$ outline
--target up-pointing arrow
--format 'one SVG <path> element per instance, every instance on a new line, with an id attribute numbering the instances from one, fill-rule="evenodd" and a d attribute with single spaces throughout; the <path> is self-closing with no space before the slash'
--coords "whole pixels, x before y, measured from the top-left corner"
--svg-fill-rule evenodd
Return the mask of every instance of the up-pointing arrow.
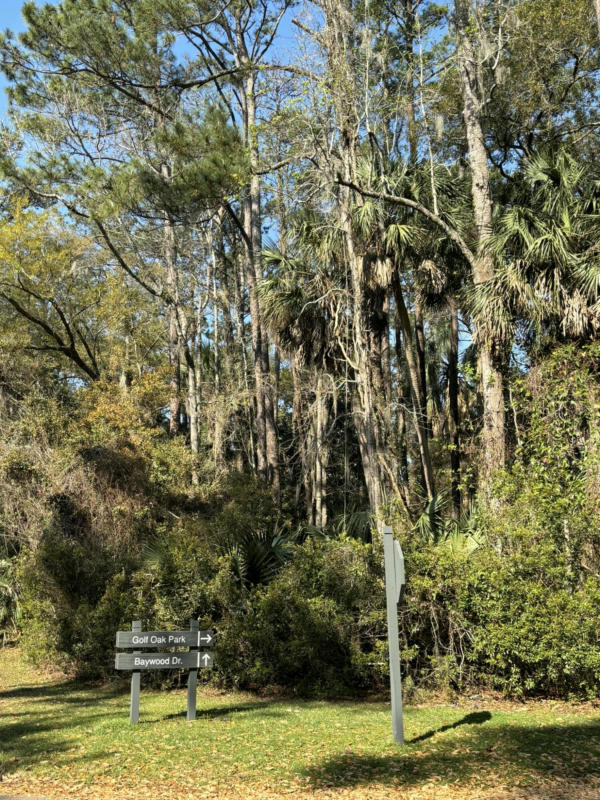
<path id="1" fill-rule="evenodd" d="M 209 653 L 204 653 L 201 657 L 201 661 L 203 662 L 203 666 L 206 668 L 210 666 L 212 666 L 212 657 Z"/>

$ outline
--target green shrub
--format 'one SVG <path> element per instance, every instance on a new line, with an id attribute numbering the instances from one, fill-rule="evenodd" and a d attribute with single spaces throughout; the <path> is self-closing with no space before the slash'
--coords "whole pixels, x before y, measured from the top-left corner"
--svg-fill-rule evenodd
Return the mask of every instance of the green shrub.
<path id="1" fill-rule="evenodd" d="M 268 586 L 254 589 L 243 606 L 226 614 L 220 623 L 217 650 L 220 676 L 229 684 L 257 689 L 277 686 L 302 695 L 330 695 L 377 687 L 381 680 L 381 649 L 378 645 L 383 632 L 383 599 L 381 575 L 369 546 L 350 540 L 309 540 L 296 549 L 295 557 Z"/>

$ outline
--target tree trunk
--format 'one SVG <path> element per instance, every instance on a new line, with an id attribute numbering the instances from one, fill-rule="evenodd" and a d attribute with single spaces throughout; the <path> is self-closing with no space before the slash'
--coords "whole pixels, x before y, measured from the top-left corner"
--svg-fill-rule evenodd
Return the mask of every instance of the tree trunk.
<path id="1" fill-rule="evenodd" d="M 451 494 L 455 513 L 458 519 L 461 511 L 460 470 L 461 457 L 460 452 L 460 421 L 458 399 L 459 393 L 458 370 L 458 345 L 459 341 L 458 324 L 458 304 L 455 296 L 451 295 L 449 299 L 450 319 L 450 344 L 448 356 L 448 391 L 450 446 L 451 485 Z"/>
<path id="2" fill-rule="evenodd" d="M 236 312 L 236 336 L 241 361 L 243 392 L 245 399 L 243 407 L 247 415 L 248 435 L 247 457 L 252 469 L 257 471 L 258 460 L 256 453 L 256 443 L 252 422 L 252 410 L 251 406 L 252 396 L 249 383 L 250 379 L 250 369 L 247 358 L 246 327 L 244 319 L 244 283 L 245 269 L 244 265 L 236 263 L 234 287 L 235 299 L 234 307 Z M 255 413 L 256 417 L 256 391 L 254 395 Z M 241 435 L 239 441 L 244 441 Z"/>
<path id="3" fill-rule="evenodd" d="M 130 365 L 130 337 L 127 333 L 124 338 L 124 349 L 123 358 L 119 375 L 119 385 L 122 390 L 125 391 L 131 386 L 132 381 L 132 377 Z"/>
<path id="4" fill-rule="evenodd" d="M 213 240 L 211 234 L 209 243 L 212 253 L 212 287 L 213 334 L 214 404 L 213 445 L 213 460 L 216 472 L 223 470 L 225 458 L 223 450 L 224 428 L 224 409 L 227 405 L 227 400 L 221 396 L 221 368 L 219 338 L 219 310 L 217 284 L 217 270 L 218 262 Z"/>
<path id="5" fill-rule="evenodd" d="M 200 449 L 199 418 L 199 409 L 198 382 L 196 373 L 197 367 L 194 361 L 193 355 L 188 346 L 186 352 L 187 378 L 187 401 L 189 424 L 189 429 L 190 449 L 192 453 L 193 460 L 192 473 L 191 477 L 193 485 L 199 485 L 199 477 L 197 467 L 197 461 Z M 190 347 L 194 348 L 194 342 L 193 340 Z"/>
<path id="6" fill-rule="evenodd" d="M 293 401 L 292 424 L 298 445 L 298 450 L 300 458 L 301 480 L 304 491 L 304 506 L 307 520 L 312 523 L 313 500 L 311 474 L 308 456 L 306 437 L 306 427 L 302 394 L 302 382 L 297 354 L 293 353 L 291 361 L 293 388 Z M 296 503 L 299 508 L 300 494 L 300 483 L 296 495 Z"/>
<path id="7" fill-rule="evenodd" d="M 470 0 L 455 0 L 455 13 L 454 17 L 458 43 L 457 57 L 463 104 L 463 115 L 467 139 L 469 161 L 472 178 L 472 196 L 478 240 L 478 254 L 473 269 L 473 283 L 477 286 L 493 278 L 494 271 L 492 258 L 482 249 L 482 244 L 491 232 L 492 202 L 488 163 L 482 124 L 484 99 L 482 95 L 482 81 L 479 72 L 479 61 L 469 36 L 470 18 Z M 474 320 L 474 333 L 478 351 L 478 369 L 483 402 L 482 461 L 479 480 L 480 488 L 488 492 L 492 472 L 505 465 L 505 415 L 502 370 L 502 347 L 494 332 L 480 320 Z"/>
<path id="8" fill-rule="evenodd" d="M 425 485 L 425 489 L 428 500 L 432 499 L 435 493 L 434 480 L 430 457 L 427 429 L 425 425 L 425 420 L 420 413 L 419 384 L 418 366 L 414 352 L 413 332 L 410 320 L 399 281 L 397 276 L 394 281 L 394 292 L 399 323 L 405 345 L 404 352 L 407 364 L 411 390 L 411 395 L 415 418 L 415 425 Z"/>
<path id="9" fill-rule="evenodd" d="M 428 415 L 427 402 L 427 388 L 426 351 L 422 299 L 418 290 L 415 292 L 414 311 L 414 323 L 415 335 L 414 339 L 417 359 L 417 364 L 419 411 L 423 426 L 429 438 L 433 435 Z"/>
<path id="10" fill-rule="evenodd" d="M 397 359 L 398 381 L 398 394 L 401 401 L 397 430 L 399 457 L 399 477 L 404 487 L 404 496 L 408 499 L 410 488 L 410 480 L 408 450 L 408 428 L 407 419 L 411 402 L 411 394 L 409 385 L 404 373 L 404 358 L 400 326 L 396 323 L 395 338 L 395 346 Z"/>
<path id="11" fill-rule="evenodd" d="M 323 531 L 327 522 L 327 506 L 326 502 L 327 490 L 327 473 L 329 458 L 329 450 L 326 438 L 328 419 L 328 401 L 324 391 L 323 382 L 323 374 L 319 371 L 315 396 L 315 442 L 314 475 L 314 525 Z"/>
<path id="12" fill-rule="evenodd" d="M 407 134 L 409 149 L 409 164 L 414 167 L 418 161 L 418 132 L 415 109 L 416 105 L 416 96 L 413 74 L 414 49 L 415 31 L 415 9 L 412 0 L 403 0 L 402 4 L 404 9 L 404 27 L 405 57 L 408 62 L 408 79 L 407 124 Z"/>
<path id="13" fill-rule="evenodd" d="M 247 187 L 243 203 L 244 212 L 246 280 L 249 294 L 255 386 L 256 420 L 256 450 L 257 472 L 260 479 L 273 487 L 277 496 L 279 491 L 279 472 L 278 441 L 270 379 L 268 340 L 262 324 L 262 317 L 257 294 L 257 285 L 262 273 L 261 266 L 262 241 L 260 195 L 260 177 L 254 172 Z M 258 170 L 258 147 L 256 139 L 256 125 L 255 76 L 253 72 L 245 80 L 242 101 L 244 143 L 248 149 L 252 168 Z"/>
<path id="14" fill-rule="evenodd" d="M 168 353 L 170 370 L 169 389 L 169 433 L 172 437 L 178 434 L 180 426 L 181 356 L 181 348 L 177 322 L 177 306 L 176 247 L 174 225 L 168 213 L 163 211 L 163 254 L 166 270 L 166 287 L 169 293 L 168 318 Z M 161 174 L 167 184 L 171 178 L 171 169 L 165 161 L 161 166 Z"/>
<path id="15" fill-rule="evenodd" d="M 379 465 L 372 421 L 372 414 L 368 417 L 365 412 L 364 399 L 357 394 L 353 397 L 353 413 L 367 493 L 372 514 L 377 517 L 382 507 L 384 500 L 383 486 L 379 470 Z"/>

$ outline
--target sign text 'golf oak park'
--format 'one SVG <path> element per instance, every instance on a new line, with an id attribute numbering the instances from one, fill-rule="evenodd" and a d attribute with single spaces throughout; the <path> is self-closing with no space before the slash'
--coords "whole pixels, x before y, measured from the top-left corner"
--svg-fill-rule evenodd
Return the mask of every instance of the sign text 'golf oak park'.
<path id="1" fill-rule="evenodd" d="M 211 645 L 214 639 L 214 633 L 207 631 L 190 631 L 150 632 L 118 631 L 116 638 L 116 647 L 121 648 L 192 647 L 207 647 Z"/>
<path id="2" fill-rule="evenodd" d="M 133 653 L 117 653 L 115 659 L 115 669 L 132 671 L 131 688 L 130 722 L 137 723 L 139 716 L 140 684 L 140 674 L 142 670 L 188 669 L 187 720 L 196 719 L 196 703 L 197 673 L 198 669 L 213 668 L 213 658 L 210 653 L 202 652 L 201 648 L 213 646 L 215 634 L 209 631 L 200 631 L 198 621 L 190 620 L 190 630 L 170 631 L 142 631 L 141 621 L 133 621 L 131 631 L 119 631 L 116 635 L 116 647 L 133 649 Z M 184 648 L 189 647 L 189 652 L 168 652 L 146 653 L 141 652 L 141 648 Z"/>

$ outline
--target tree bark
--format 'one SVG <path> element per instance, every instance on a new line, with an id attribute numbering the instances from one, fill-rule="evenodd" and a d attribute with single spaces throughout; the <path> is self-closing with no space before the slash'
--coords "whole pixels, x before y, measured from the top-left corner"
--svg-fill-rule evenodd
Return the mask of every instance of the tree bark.
<path id="1" fill-rule="evenodd" d="M 451 477 L 451 493 L 454 510 L 458 519 L 461 511 L 460 473 L 461 456 L 460 451 L 460 420 L 458 400 L 459 393 L 458 370 L 458 345 L 459 341 L 458 328 L 458 304 L 455 296 L 451 294 L 449 298 L 450 322 L 450 344 L 448 356 L 448 381 L 449 429 L 451 444 L 450 455 Z"/>
<path id="2" fill-rule="evenodd" d="M 417 288 L 415 293 L 414 306 L 414 322 L 415 336 L 414 338 L 418 369 L 417 372 L 419 384 L 418 387 L 419 409 L 419 413 L 421 417 L 423 426 L 426 431 L 429 438 L 433 435 L 428 415 L 427 402 L 426 345 L 425 341 L 424 322 L 422 299 Z"/>
<path id="3" fill-rule="evenodd" d="M 218 291 L 217 286 L 218 278 L 217 273 L 218 261 L 212 235 L 210 235 L 209 245 L 211 250 L 212 272 L 212 281 L 213 341 L 214 409 L 213 440 L 213 460 L 216 472 L 220 472 L 224 467 L 225 462 L 223 441 L 224 437 L 224 414 L 227 404 L 226 398 L 222 397 L 221 384 L 221 364 L 219 340 L 220 333 Z"/>
<path id="4" fill-rule="evenodd" d="M 170 371 L 169 386 L 169 434 L 173 437 L 179 433 L 180 423 L 181 360 L 181 346 L 177 323 L 177 310 L 176 306 L 177 292 L 176 257 L 176 251 L 175 232 L 173 222 L 167 211 L 163 211 L 163 255 L 166 272 L 166 287 L 169 295 L 168 306 L 168 354 Z M 169 165 L 165 160 L 161 165 L 161 174 L 167 185 L 171 179 L 171 170 Z"/>
<path id="5" fill-rule="evenodd" d="M 252 411 L 251 404 L 253 400 L 256 408 L 256 391 L 253 398 L 250 387 L 250 369 L 247 356 L 248 349 L 245 320 L 244 288 L 245 268 L 242 258 L 241 263 L 235 262 L 234 289 L 234 307 L 236 314 L 236 335 L 241 365 L 241 382 L 245 399 L 243 407 L 247 415 L 248 435 L 248 444 L 245 448 L 248 462 L 253 470 L 257 471 L 256 440 L 252 422 Z M 238 457 L 238 468 L 241 472 L 242 467 Z M 240 442 L 244 437 L 240 436 Z"/>
<path id="6" fill-rule="evenodd" d="M 242 115 L 244 142 L 249 152 L 253 172 L 246 190 L 243 202 L 245 237 L 245 268 L 249 299 L 254 367 L 256 415 L 256 450 L 257 474 L 264 483 L 272 486 L 275 494 L 279 494 L 279 467 L 278 442 L 270 376 L 268 341 L 262 321 L 262 316 L 257 294 L 257 285 L 262 275 L 261 264 L 262 240 L 260 194 L 260 179 L 258 175 L 258 147 L 256 139 L 256 77 L 253 71 L 245 80 L 242 96 Z M 250 67 L 245 55 L 242 59 Z"/>
<path id="7" fill-rule="evenodd" d="M 328 419 L 328 401 L 324 391 L 323 382 L 323 373 L 319 370 L 315 395 L 315 404 L 316 408 L 315 419 L 314 497 L 314 525 L 323 531 L 327 523 L 327 473 L 329 458 L 329 450 L 326 438 Z"/>
<path id="8" fill-rule="evenodd" d="M 429 450 L 428 436 L 424 418 L 420 413 L 419 384 L 418 366 L 413 349 L 414 345 L 412 328 L 399 280 L 396 276 L 394 283 L 394 294 L 398 319 L 404 342 L 404 353 L 407 363 L 415 421 L 415 425 L 425 485 L 425 489 L 428 500 L 432 499 L 435 493 L 434 479 Z"/>
<path id="9" fill-rule="evenodd" d="M 196 368 L 193 357 L 189 353 L 186 358 L 187 364 L 187 397 L 189 425 L 190 448 L 194 462 L 192 468 L 192 484 L 197 486 L 199 483 L 199 476 L 196 462 L 199 454 L 200 446 L 199 423 L 199 407 L 196 374 Z"/>
<path id="10" fill-rule="evenodd" d="M 483 249 L 482 245 L 491 232 L 492 212 L 492 199 L 485 139 L 482 125 L 484 102 L 479 62 L 469 35 L 470 17 L 470 0 L 455 0 L 455 11 L 454 18 L 457 37 L 457 58 L 463 105 L 463 116 L 467 140 L 469 161 L 472 180 L 472 198 L 477 232 L 478 252 L 472 266 L 472 277 L 476 287 L 494 277 L 493 259 Z M 493 471 L 505 465 L 505 414 L 502 369 L 502 346 L 494 332 L 480 320 L 474 320 L 474 331 L 478 352 L 478 367 L 483 406 L 483 425 L 481 437 L 482 457 L 479 480 L 480 488 L 487 492 Z"/>
<path id="11" fill-rule="evenodd" d="M 312 523 L 313 517 L 313 499 L 311 475 L 307 448 L 306 433 L 306 425 L 302 395 L 302 382 L 297 354 L 293 353 L 291 359 L 291 363 L 293 387 L 293 400 L 292 423 L 297 442 L 300 459 L 301 481 L 304 492 L 304 506 L 307 520 Z M 296 495 L 296 503 L 299 508 L 300 501 L 300 483 Z"/>

